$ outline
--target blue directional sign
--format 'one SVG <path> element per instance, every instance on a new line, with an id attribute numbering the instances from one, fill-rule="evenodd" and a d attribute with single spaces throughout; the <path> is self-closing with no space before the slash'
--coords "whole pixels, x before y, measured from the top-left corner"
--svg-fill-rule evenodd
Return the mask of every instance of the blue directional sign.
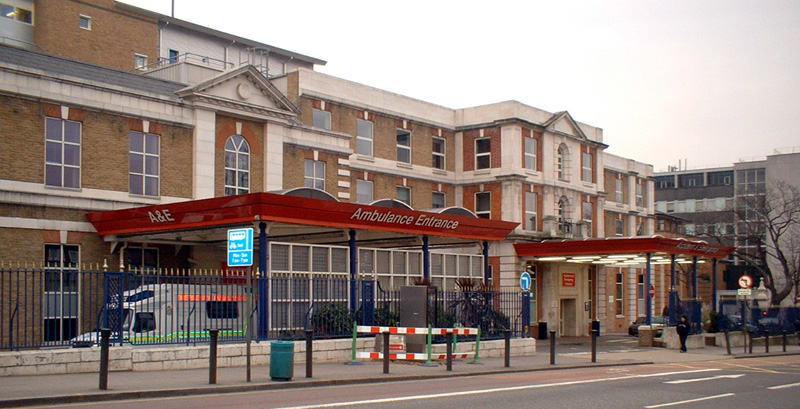
<path id="1" fill-rule="evenodd" d="M 242 229 L 236 229 L 228 230 L 228 266 L 232 267 L 251 266 L 253 265 L 253 228 L 244 228 Z"/>
<path id="2" fill-rule="evenodd" d="M 532 281 L 531 279 L 531 275 L 526 271 L 521 274 L 520 279 L 520 286 L 522 290 L 526 292 L 530 291 Z"/>

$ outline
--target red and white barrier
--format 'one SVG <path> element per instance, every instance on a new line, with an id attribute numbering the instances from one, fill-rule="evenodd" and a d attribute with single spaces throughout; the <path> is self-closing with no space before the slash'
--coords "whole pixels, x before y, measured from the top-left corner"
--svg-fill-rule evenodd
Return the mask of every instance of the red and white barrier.
<path id="1" fill-rule="evenodd" d="M 389 359 L 394 360 L 427 360 L 429 356 L 425 353 L 389 353 Z M 383 359 L 384 355 L 380 352 L 357 352 L 357 358 L 379 359 Z M 474 355 L 474 352 L 467 352 L 465 353 L 455 353 L 451 354 L 452 359 L 463 359 Z M 448 354 L 444 353 L 442 354 L 431 354 L 431 360 L 445 360 Z"/>
<path id="2" fill-rule="evenodd" d="M 384 332 L 388 332 L 391 334 L 420 334 L 427 335 L 429 328 L 407 327 L 393 327 L 371 326 L 357 326 L 355 330 L 359 333 L 372 333 L 379 334 Z M 458 328 L 431 328 L 430 330 L 432 335 L 445 335 L 449 334 L 464 335 L 478 335 L 478 328 L 456 327 Z"/>

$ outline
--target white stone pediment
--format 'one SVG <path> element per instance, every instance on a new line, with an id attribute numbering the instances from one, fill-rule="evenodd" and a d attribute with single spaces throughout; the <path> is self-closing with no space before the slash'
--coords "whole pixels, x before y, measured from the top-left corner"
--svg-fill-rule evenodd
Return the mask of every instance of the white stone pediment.
<path id="1" fill-rule="evenodd" d="M 565 111 L 554 114 L 546 124 L 546 127 L 549 131 L 571 136 L 578 139 L 587 139 L 587 137 L 576 121 L 571 116 L 568 112 Z"/>

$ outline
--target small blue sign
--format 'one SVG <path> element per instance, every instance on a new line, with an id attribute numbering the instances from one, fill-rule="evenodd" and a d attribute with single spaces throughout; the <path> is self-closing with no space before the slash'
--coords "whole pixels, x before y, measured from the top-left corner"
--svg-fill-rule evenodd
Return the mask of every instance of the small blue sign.
<path id="1" fill-rule="evenodd" d="M 231 267 L 252 266 L 253 264 L 253 228 L 244 228 L 242 229 L 236 229 L 228 230 L 228 260 L 227 264 Z"/>
<path id="2" fill-rule="evenodd" d="M 520 286 L 522 290 L 526 292 L 530 291 L 532 281 L 531 279 L 531 275 L 526 271 L 521 274 L 520 279 Z"/>

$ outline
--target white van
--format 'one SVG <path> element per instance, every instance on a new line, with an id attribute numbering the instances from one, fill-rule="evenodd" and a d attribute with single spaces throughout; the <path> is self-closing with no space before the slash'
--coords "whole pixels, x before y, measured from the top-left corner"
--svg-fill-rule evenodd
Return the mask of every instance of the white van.
<path id="1" fill-rule="evenodd" d="M 165 343 L 188 342 L 209 337 L 208 329 L 218 329 L 220 338 L 227 337 L 244 337 L 248 319 L 256 320 L 256 316 L 248 317 L 251 308 L 247 308 L 246 286 L 237 285 L 152 284 L 123 292 L 122 313 L 122 341 L 128 343 Z M 98 344 L 100 332 L 96 330 L 79 336 L 72 340 L 74 346 Z M 113 301 L 107 305 L 103 312 L 113 321 L 121 312 Z M 118 334 L 114 333 L 111 339 L 119 339 Z"/>

